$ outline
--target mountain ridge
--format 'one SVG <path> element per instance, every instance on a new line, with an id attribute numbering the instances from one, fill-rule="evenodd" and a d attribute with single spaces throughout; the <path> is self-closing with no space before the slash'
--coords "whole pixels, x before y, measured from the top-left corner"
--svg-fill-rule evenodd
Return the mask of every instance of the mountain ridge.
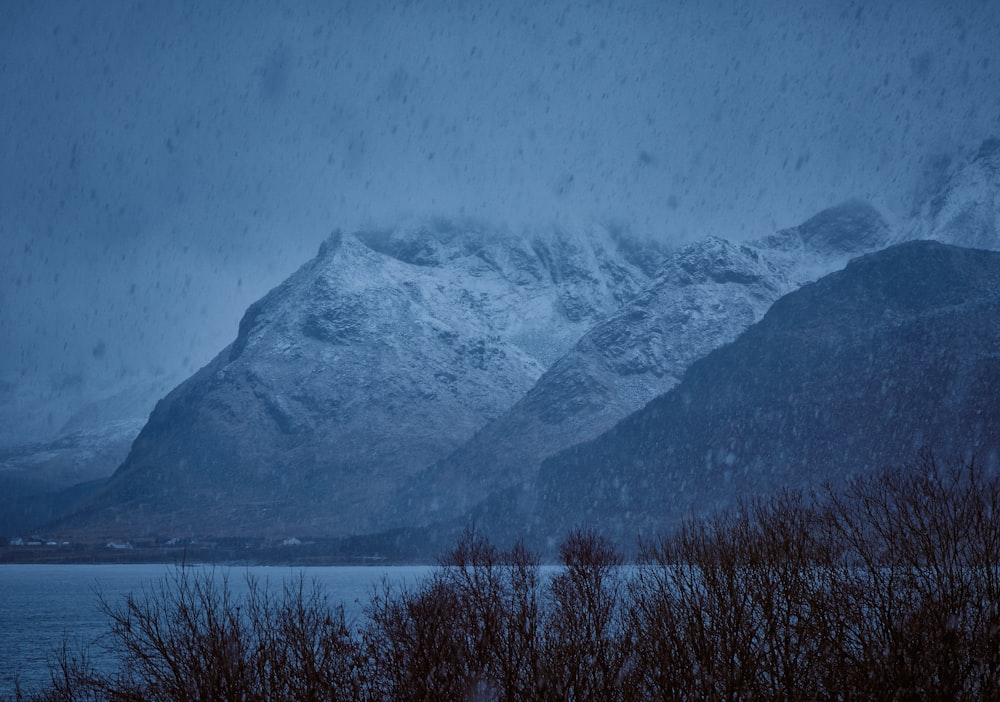
<path id="1" fill-rule="evenodd" d="M 62 525 L 82 525 L 103 509 L 103 530 L 129 523 L 146 533 L 192 529 L 204 513 L 237 512 L 236 531 L 261 523 L 282 531 L 355 533 L 447 518 L 470 508 L 487 491 L 530 487 L 541 459 L 579 440 L 596 436 L 675 385 L 691 362 L 734 338 L 783 294 L 840 266 L 858 254 L 916 235 L 962 243 L 984 239 L 996 248 L 997 149 L 988 143 L 933 196 L 916 224 L 891 229 L 875 209 L 857 200 L 835 205 L 795 227 L 745 243 L 710 238 L 674 251 L 622 235 L 612 228 L 596 228 L 581 239 L 562 230 L 547 235 L 519 234 L 444 220 L 331 236 L 299 272 L 246 310 L 234 343 L 162 401 L 108 490 Z M 169 503 L 176 514 L 165 520 L 154 505 L 167 493 L 178 497 L 188 488 L 198 497 L 192 504 Z M 202 480 L 192 464 L 228 466 L 214 483 Z M 327 273 L 316 269 L 339 255 L 351 260 Z M 318 499 L 335 491 L 347 494 L 321 506 Z M 321 434 L 339 437 L 326 443 L 302 441 Z M 308 509 L 296 508 L 296 492 L 305 493 Z M 378 441 L 353 441 L 351 434 L 378 437 Z M 473 485 L 459 500 L 455 487 Z M 288 281 L 309 279 L 301 290 Z M 498 464 L 489 455 L 511 454 Z"/>
<path id="2" fill-rule="evenodd" d="M 426 522 L 452 518 L 486 498 L 488 493 L 521 487 L 529 491 L 541 460 L 573 444 L 595 437 L 676 384 L 689 364 L 720 345 L 731 341 L 762 316 L 771 304 L 810 276 L 836 269 L 854 253 L 875 248 L 889 240 L 889 227 L 874 208 L 859 201 L 848 201 L 817 214 L 802 224 L 752 243 L 734 243 L 713 236 L 668 254 L 652 285 L 585 334 L 569 352 L 554 363 L 518 403 L 484 428 L 453 454 L 419 474 L 408 489 L 406 500 L 425 507 L 417 510 Z"/>

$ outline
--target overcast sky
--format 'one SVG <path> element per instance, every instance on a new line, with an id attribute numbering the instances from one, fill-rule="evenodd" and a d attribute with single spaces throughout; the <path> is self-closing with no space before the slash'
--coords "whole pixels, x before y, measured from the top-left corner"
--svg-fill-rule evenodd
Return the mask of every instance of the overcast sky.
<path id="1" fill-rule="evenodd" d="M 177 378 L 194 371 L 234 338 L 242 311 L 311 256 L 331 229 L 379 225 L 428 214 L 473 217 L 514 228 L 597 219 L 626 223 L 638 232 L 679 242 L 712 234 L 743 238 L 794 224 L 824 207 L 855 195 L 872 201 L 890 216 L 903 216 L 928 164 L 954 159 L 1000 129 L 1000 3 L 992 2 L 580 2 L 247 2 L 0 1 L 0 403 L 30 416 L 27 399 L 41 392 L 61 407 L 36 427 L 55 431 L 83 400 L 158 373 Z"/>

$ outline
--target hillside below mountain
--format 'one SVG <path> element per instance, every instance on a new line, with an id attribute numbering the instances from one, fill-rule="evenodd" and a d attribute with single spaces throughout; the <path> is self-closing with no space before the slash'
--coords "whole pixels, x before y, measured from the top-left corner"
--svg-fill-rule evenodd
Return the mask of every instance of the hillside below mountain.
<path id="1" fill-rule="evenodd" d="M 846 268 L 778 299 L 764 317 L 736 339 L 691 365 L 681 383 L 594 440 L 573 447 L 544 462 L 534 489 L 538 499 L 531 515 L 520 515 L 536 538 L 559 537 L 566 529 L 583 524 L 597 527 L 625 541 L 671 527 L 683 518 L 733 504 L 736 499 L 771 493 L 780 488 L 806 488 L 843 481 L 848 475 L 914 460 L 920 448 L 929 447 L 944 459 L 973 454 L 993 471 L 1000 465 L 1000 253 L 959 248 L 932 242 L 910 242 L 853 260 Z"/>

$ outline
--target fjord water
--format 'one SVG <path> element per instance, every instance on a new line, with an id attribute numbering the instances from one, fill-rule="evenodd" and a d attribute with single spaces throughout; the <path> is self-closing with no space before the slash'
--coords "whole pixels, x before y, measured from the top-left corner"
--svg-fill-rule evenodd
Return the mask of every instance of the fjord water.
<path id="1" fill-rule="evenodd" d="M 99 595 L 114 604 L 130 593 L 155 587 L 175 566 L 159 564 L 103 565 L 0 565 L 0 698 L 10 695 L 18 678 L 24 688 L 32 688 L 49 680 L 48 665 L 65 639 L 71 651 L 86 648 L 93 663 L 103 669 L 113 667 L 114 661 L 103 646 L 109 623 L 99 609 Z M 245 591 L 247 575 L 274 589 L 304 574 L 306 584 L 316 582 L 328 593 L 332 604 L 343 603 L 348 624 L 360 620 L 372 591 L 384 578 L 395 585 L 411 586 L 430 570 L 429 566 L 381 566 L 291 567 L 190 566 L 209 570 L 219 579 L 226 575 L 233 591 L 238 594 Z"/>

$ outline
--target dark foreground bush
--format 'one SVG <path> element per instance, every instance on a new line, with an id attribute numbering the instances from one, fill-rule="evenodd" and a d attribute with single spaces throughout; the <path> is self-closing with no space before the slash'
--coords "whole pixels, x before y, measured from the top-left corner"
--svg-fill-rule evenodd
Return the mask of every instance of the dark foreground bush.
<path id="1" fill-rule="evenodd" d="M 640 644 L 636 650 L 639 697 L 684 699 L 961 700 L 1000 699 L 1000 483 L 995 475 L 986 476 L 973 464 L 941 471 L 929 455 L 914 469 L 889 471 L 853 482 L 843 494 L 828 491 L 810 499 L 785 494 L 706 521 L 687 524 L 673 537 L 647 547 L 630 583 L 629 627 Z"/>
<path id="2" fill-rule="evenodd" d="M 1000 699 L 1000 480 L 969 463 L 942 471 L 928 455 L 918 466 L 857 480 L 847 490 L 807 496 L 784 494 L 702 521 L 691 521 L 670 537 L 642 545 L 640 562 L 627 566 L 611 544 L 591 532 L 572 532 L 560 547 L 562 567 L 551 574 L 541 571 L 537 557 L 522 547 L 502 551 L 477 534 L 469 532 L 420 586 L 398 592 L 386 586 L 372 596 L 365 624 L 350 631 L 341 609 L 300 579 L 277 594 L 251 581 L 246 596 L 234 597 L 227 581 L 179 568 L 155 590 L 104 606 L 120 667 L 113 674 L 99 673 L 83 658 L 63 653 L 48 688 L 18 698 L 39 700 L 739 700 Z"/>

